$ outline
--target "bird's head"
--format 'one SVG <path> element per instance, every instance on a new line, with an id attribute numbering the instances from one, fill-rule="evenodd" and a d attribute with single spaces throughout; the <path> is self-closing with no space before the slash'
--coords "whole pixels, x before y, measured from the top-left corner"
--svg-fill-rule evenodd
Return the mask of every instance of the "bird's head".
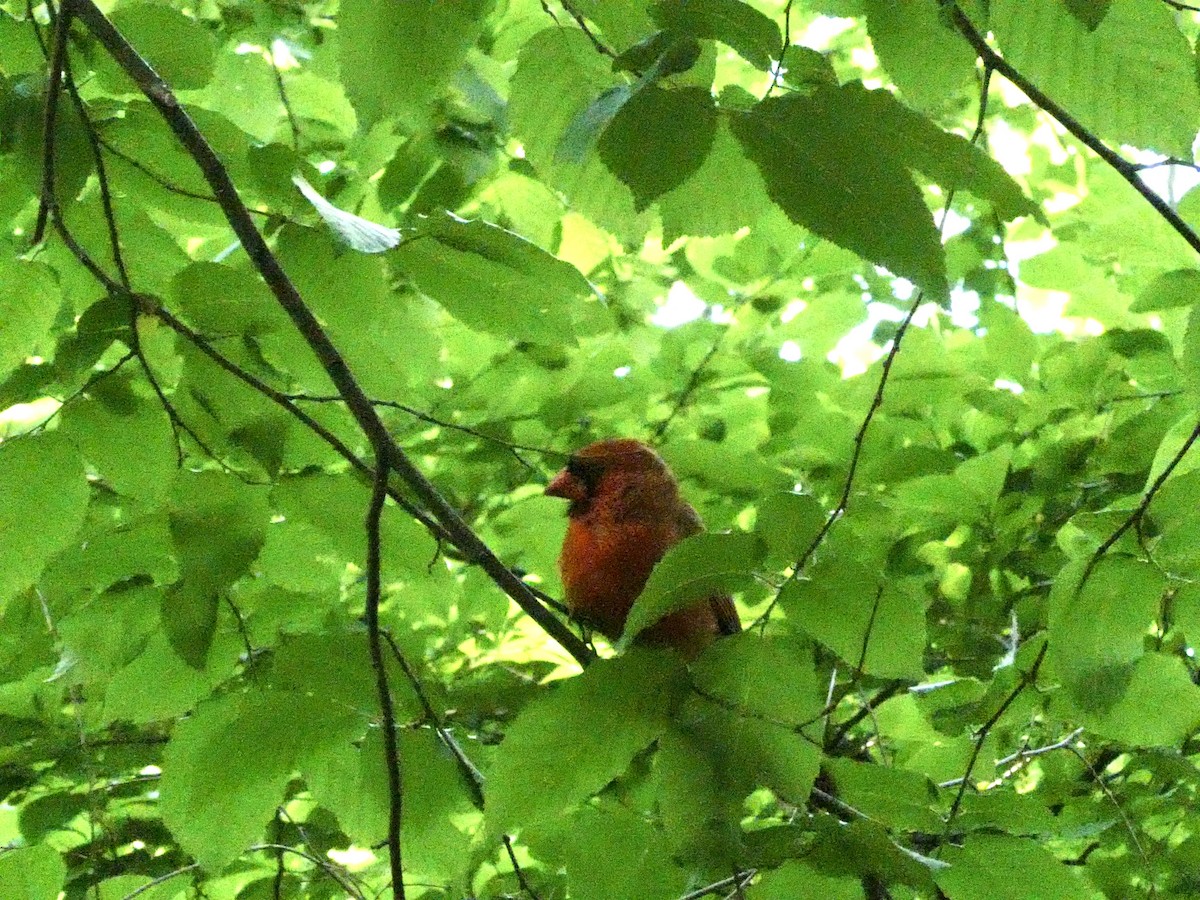
<path id="1" fill-rule="evenodd" d="M 567 514 L 574 516 L 583 513 L 596 501 L 635 507 L 651 500 L 675 502 L 677 488 L 675 480 L 663 460 L 653 449 L 634 439 L 611 439 L 594 443 L 572 454 L 564 468 L 557 473 L 545 490 L 546 495 L 570 500 L 571 505 Z"/>

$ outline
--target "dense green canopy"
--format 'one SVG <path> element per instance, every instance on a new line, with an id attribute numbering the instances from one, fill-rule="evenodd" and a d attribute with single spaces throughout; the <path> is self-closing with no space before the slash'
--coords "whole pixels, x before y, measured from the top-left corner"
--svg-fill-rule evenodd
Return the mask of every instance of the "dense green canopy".
<path id="1" fill-rule="evenodd" d="M 1052 900 L 1200 896 L 1200 450 L 1200 178 L 1192 150 L 1200 125 L 1196 6 L 1171 0 L 290 0 L 3 0 L 0 16 L 0 894 L 5 900 L 378 897 L 669 900 L 686 897 Z M 639 627 L 716 589 L 732 590 L 747 628 L 688 662 L 665 650 L 587 641 L 557 606 L 564 504 L 541 490 L 572 449 L 613 435 L 642 439 L 660 450 L 710 529 L 670 551 L 633 614 Z"/>

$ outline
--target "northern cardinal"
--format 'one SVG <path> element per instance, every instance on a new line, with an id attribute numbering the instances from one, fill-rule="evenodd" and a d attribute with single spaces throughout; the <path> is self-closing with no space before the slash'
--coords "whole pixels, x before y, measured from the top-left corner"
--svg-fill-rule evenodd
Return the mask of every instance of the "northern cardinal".
<path id="1" fill-rule="evenodd" d="M 614 640 L 621 636 L 630 609 L 644 587 L 651 571 L 668 549 L 686 537 L 704 530 L 695 509 L 679 496 L 677 481 L 657 452 L 634 439 L 616 439 L 597 442 L 577 451 L 546 488 L 545 494 L 569 500 L 567 530 L 559 562 L 567 607 L 576 618 Z M 735 634 L 742 627 L 730 596 L 718 595 L 666 616 L 638 636 L 640 641 L 671 646 L 692 657 L 721 634 Z"/>

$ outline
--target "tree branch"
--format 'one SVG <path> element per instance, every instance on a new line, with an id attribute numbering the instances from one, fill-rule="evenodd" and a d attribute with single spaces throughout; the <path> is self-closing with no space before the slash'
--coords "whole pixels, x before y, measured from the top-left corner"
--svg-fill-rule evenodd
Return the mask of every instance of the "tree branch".
<path id="1" fill-rule="evenodd" d="M 956 3 L 950 3 L 949 10 L 952 21 L 986 66 L 998 72 L 1020 89 L 1038 107 L 1049 114 L 1077 139 L 1103 159 L 1147 201 L 1196 252 L 1200 254 L 1200 237 L 1164 199 L 1138 177 L 1138 166 L 1124 159 L 1088 130 L 1060 105 L 1044 93 L 987 44 L 986 40 Z"/>
<path id="2" fill-rule="evenodd" d="M 471 790 L 472 800 L 477 808 L 482 810 L 484 805 L 484 796 L 483 792 L 484 780 L 483 775 L 465 753 L 446 727 L 442 718 L 434 708 L 419 678 L 401 651 L 393 635 L 386 628 L 381 633 L 390 646 L 394 657 L 404 673 L 415 693 L 427 717 L 433 725 L 434 729 L 455 760 L 460 771 Z"/>
<path id="3" fill-rule="evenodd" d="M 1034 683 L 1049 646 L 1048 642 L 1043 642 L 1038 654 L 1028 672 L 1023 673 L 1017 684 L 993 714 L 983 725 L 976 734 L 964 773 L 947 817 L 942 837 L 942 844 L 948 838 L 954 821 L 959 813 L 972 773 L 987 737 L 1009 708 L 1030 684 Z"/>
<path id="4" fill-rule="evenodd" d="M 50 69 L 43 129 L 42 177 L 41 194 L 36 222 L 32 237 L 35 244 L 43 240 L 51 211 L 56 202 L 55 195 L 55 174 L 57 123 L 57 114 L 66 57 L 66 47 L 71 19 L 71 8 L 65 3 L 55 22 L 54 39 L 50 61 Z"/>
<path id="5" fill-rule="evenodd" d="M 382 591 L 381 552 L 381 518 L 387 494 L 387 469 L 378 463 L 366 519 L 367 556 L 366 563 L 366 621 L 372 666 L 375 672 L 377 693 L 381 712 L 385 759 L 389 791 L 389 809 L 387 842 L 394 897 L 403 900 L 405 896 L 401 850 L 403 799 L 401 761 L 397 738 L 394 708 L 383 654 L 379 615 Z"/>
<path id="6" fill-rule="evenodd" d="M 64 0 L 64 8 L 73 12 L 156 107 L 200 169 L 252 263 L 312 350 L 371 444 L 378 468 L 393 469 L 445 530 L 449 539 L 467 558 L 481 567 L 512 599 L 583 666 L 592 660 L 588 647 L 538 601 L 517 576 L 503 564 L 392 439 L 380 417 L 345 362 L 255 226 L 223 164 L 168 87 L 92 0 Z"/>

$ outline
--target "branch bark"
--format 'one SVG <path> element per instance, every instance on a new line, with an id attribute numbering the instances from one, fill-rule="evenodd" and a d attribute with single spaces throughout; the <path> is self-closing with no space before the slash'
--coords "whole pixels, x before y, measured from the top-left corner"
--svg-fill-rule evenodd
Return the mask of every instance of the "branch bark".
<path id="1" fill-rule="evenodd" d="M 592 653 L 583 642 L 541 604 L 524 583 L 502 563 L 394 441 L 346 363 L 258 231 L 227 170 L 171 90 L 92 0 L 64 0 L 63 11 L 81 21 L 154 105 L 200 169 L 233 230 L 264 281 L 306 341 L 374 449 L 377 468 L 393 469 L 445 530 L 453 544 L 471 561 L 481 567 L 494 582 L 583 666 L 591 661 Z"/>

